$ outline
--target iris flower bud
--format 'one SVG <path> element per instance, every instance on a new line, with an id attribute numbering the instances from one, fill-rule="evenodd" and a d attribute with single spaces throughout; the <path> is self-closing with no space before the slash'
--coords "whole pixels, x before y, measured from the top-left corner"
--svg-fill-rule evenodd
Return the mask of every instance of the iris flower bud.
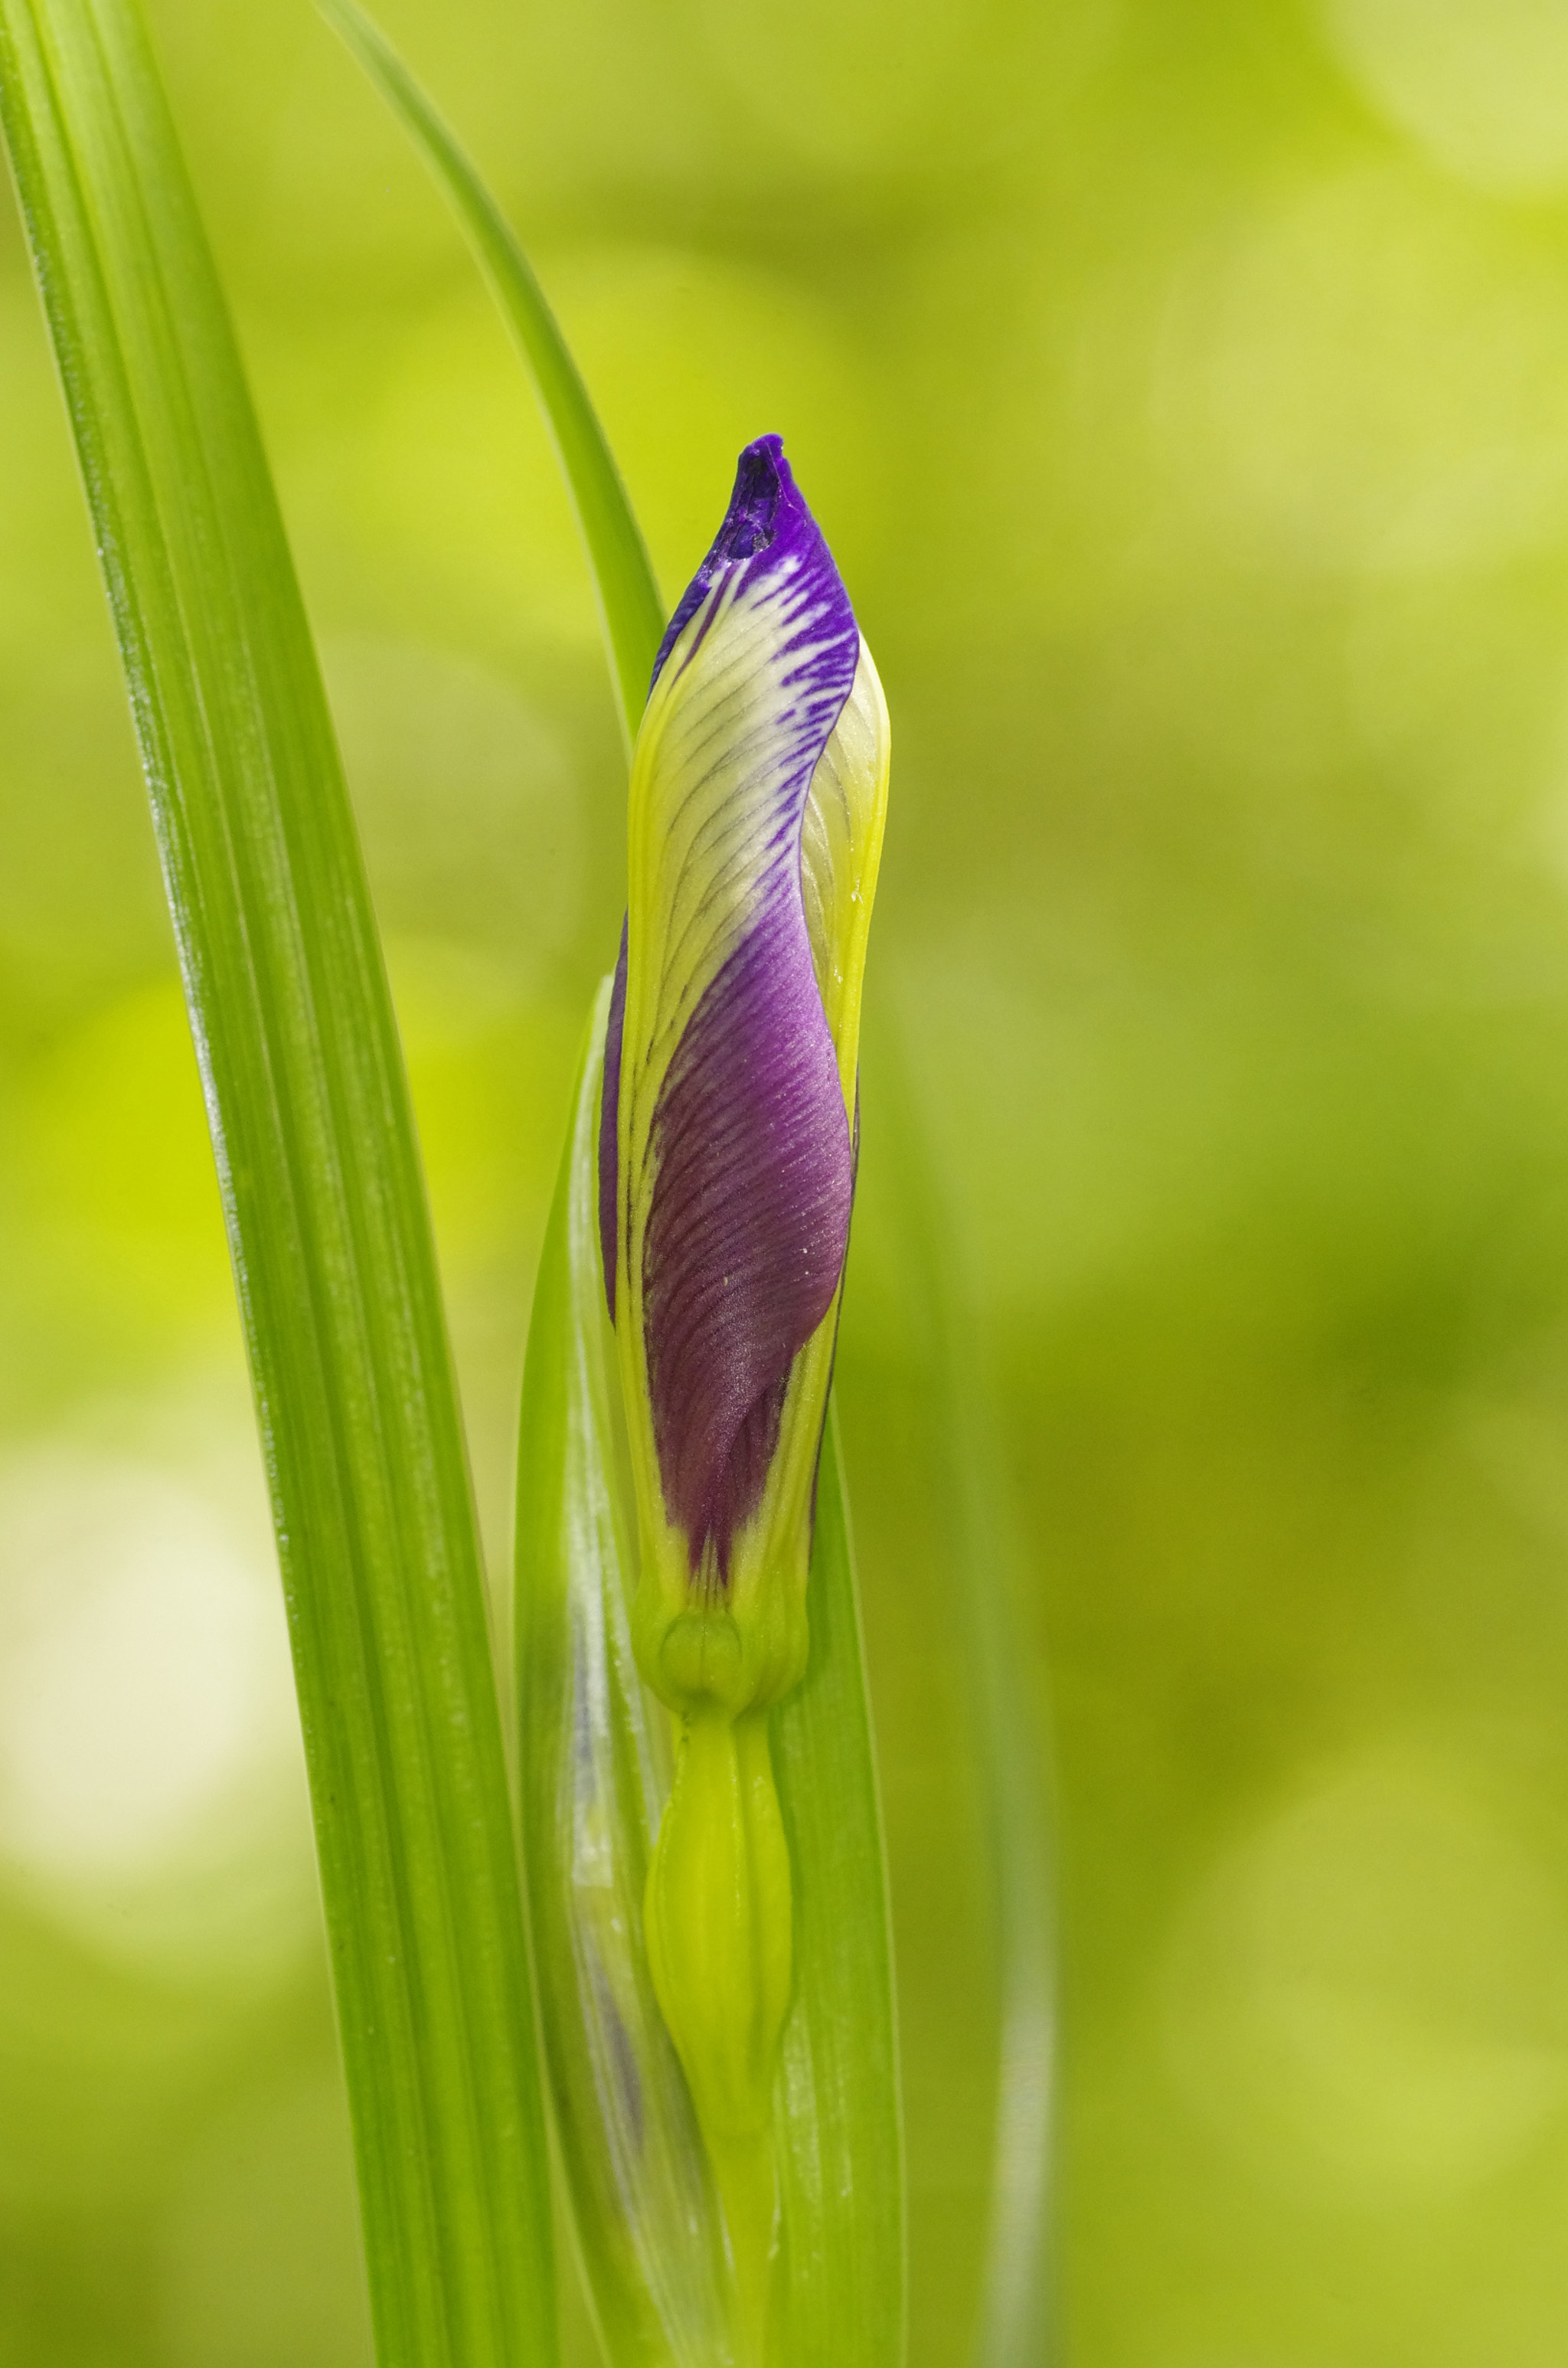
<path id="1" fill-rule="evenodd" d="M 815 1479 L 834 1355 L 856 1171 L 858 1034 L 867 936 L 885 815 L 890 731 L 881 687 L 827 545 L 797 489 L 777 436 L 745 449 L 724 523 L 665 632 L 631 764 L 628 916 L 607 1031 L 600 1142 L 600 1227 L 607 1296 L 616 1332 L 642 1550 L 632 1638 L 644 1680 L 680 1719 L 675 1778 L 650 1871 L 644 1926 L 656 1994 L 682 2062 L 725 2203 L 743 2300 L 762 2310 L 774 2204 L 767 2128 L 776 2055 L 790 1993 L 790 1869 L 768 1756 L 766 1712 L 804 1672 L 808 1636 L 806 1590 Z"/>

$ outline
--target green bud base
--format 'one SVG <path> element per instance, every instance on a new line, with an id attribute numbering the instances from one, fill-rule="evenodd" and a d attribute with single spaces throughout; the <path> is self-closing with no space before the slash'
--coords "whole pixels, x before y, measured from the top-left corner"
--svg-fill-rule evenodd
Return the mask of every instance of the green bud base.
<path id="1" fill-rule="evenodd" d="M 673 1787 L 660 1824 L 644 1903 L 646 1941 L 655 1994 L 687 2077 L 725 2215 L 735 2279 L 742 2359 L 760 2363 L 778 2232 L 778 2187 L 771 2127 L 772 2095 L 791 1980 L 791 1874 L 771 1764 L 766 1712 L 753 1710 L 733 1720 L 716 1705 L 703 1705 L 682 1720 Z"/>

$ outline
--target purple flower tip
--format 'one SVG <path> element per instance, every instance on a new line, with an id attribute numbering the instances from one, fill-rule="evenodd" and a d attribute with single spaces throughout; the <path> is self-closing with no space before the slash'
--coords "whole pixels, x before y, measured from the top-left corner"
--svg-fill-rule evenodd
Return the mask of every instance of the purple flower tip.
<path id="1" fill-rule="evenodd" d="M 717 579 L 729 565 L 768 550 L 781 532 L 793 541 L 805 532 L 816 537 L 815 526 L 795 484 L 780 435 L 769 433 L 756 438 L 741 451 L 730 503 L 718 534 L 673 614 L 655 657 L 650 687 L 657 681 L 671 649 Z"/>

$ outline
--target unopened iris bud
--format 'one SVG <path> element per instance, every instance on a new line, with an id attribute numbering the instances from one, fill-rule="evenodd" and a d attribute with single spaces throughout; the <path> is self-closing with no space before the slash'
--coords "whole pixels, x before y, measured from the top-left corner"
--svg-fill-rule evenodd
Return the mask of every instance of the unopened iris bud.
<path id="1" fill-rule="evenodd" d="M 627 927 L 608 1022 L 600 1141 L 600 1223 L 607 1295 L 616 1331 L 642 1544 L 633 1639 L 644 1680 L 682 1720 L 676 1776 L 651 1868 L 645 1917 L 650 1966 L 724 2196 L 744 2317 L 760 2324 L 774 2213 L 767 2116 L 790 1975 L 790 1870 L 768 1757 L 766 1711 L 803 1675 L 808 1646 L 807 1582 L 816 1470 L 830 1383 L 856 1172 L 858 1042 L 866 942 L 885 814 L 890 734 L 881 686 L 826 545 L 772 435 L 746 448 L 722 528 L 665 632 L 632 760 Z"/>
<path id="2" fill-rule="evenodd" d="M 746 449 L 722 529 L 667 629 L 632 761 L 628 922 L 609 1020 L 601 1146 L 601 1221 L 608 1297 L 617 1329 L 642 1543 L 636 1645 L 647 1682 L 677 1711 L 712 1702 L 733 1713 L 776 1700 L 800 1679 L 807 1652 L 806 1586 L 814 1478 L 831 1372 L 854 1186 L 858 1045 L 866 940 L 885 814 L 889 735 L 881 689 L 827 547 L 795 485 L 777 436 Z"/>

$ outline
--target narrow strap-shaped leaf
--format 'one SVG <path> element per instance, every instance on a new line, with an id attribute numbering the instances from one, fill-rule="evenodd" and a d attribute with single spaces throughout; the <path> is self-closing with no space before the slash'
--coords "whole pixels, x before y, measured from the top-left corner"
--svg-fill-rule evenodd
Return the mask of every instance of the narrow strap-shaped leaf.
<path id="1" fill-rule="evenodd" d="M 616 1366 L 599 1267 L 597 1146 L 608 979 L 595 1005 L 536 1287 L 524 1381 L 517 1477 L 516 1640 L 524 1851 L 535 1965 L 556 2124 L 592 2301 L 613 2361 L 647 2368 L 723 2368 L 730 2360 L 726 2279 L 711 2180 L 679 2064 L 658 2008 L 640 1933 L 652 1844 L 670 1780 L 664 1713 L 645 1695 L 633 1660 L 629 1615 L 631 1551 L 617 1476 Z"/>
<path id="2" fill-rule="evenodd" d="M 903 2132 L 891 1938 L 880 1804 L 846 1498 L 843 1484 L 835 1411 L 831 1402 L 821 1462 L 810 1584 L 811 1649 L 805 1679 L 773 1713 L 774 1766 L 794 1877 L 794 1998 L 785 2032 L 778 2108 L 786 2268 L 778 2362 L 801 2368 L 897 2368 L 904 2354 L 905 2239 Z"/>
<path id="3" fill-rule="evenodd" d="M 359 854 L 319 675 L 236 348 L 153 61 L 131 0 L 0 0 L 0 108 L 71 414 L 142 748 L 217 1156 L 270 1480 L 292 1637 L 358 2160 L 377 2345 L 387 2368 L 548 2368 L 555 2355 L 547 2174 L 521 1916 L 475 1526 L 403 1069 Z"/>
<path id="4" fill-rule="evenodd" d="M 576 367 L 524 251 L 452 132 L 371 19 L 351 0 L 318 0 L 323 11 L 381 90 L 439 182 L 472 245 L 526 360 L 578 521 L 597 596 L 628 754 L 636 736 L 665 621 L 665 611 L 647 552 L 614 460 Z"/>
<path id="5" fill-rule="evenodd" d="M 990 2226 L 974 2368 L 1048 2368 L 1059 2356 L 1053 2310 L 1051 2228 L 1056 2055 L 1055 1899 L 1050 1818 L 1035 1710 L 1009 1599 L 1017 1556 L 1004 1507 L 1006 1486 L 983 1417 L 984 1396 L 971 1354 L 955 1352 L 947 1406 L 964 1400 L 949 1431 L 955 1499 L 954 1548 L 960 1622 L 966 1647 L 973 1730 L 982 1740 L 980 1760 L 995 1918 L 1001 2014 Z M 949 1305 L 941 1311 L 941 1337 L 952 1342 L 958 1331 Z"/>
<path id="6" fill-rule="evenodd" d="M 988 1395 L 952 1223 L 917 1107 L 903 1042 L 886 1023 L 876 1030 L 870 1065 L 876 1081 L 869 1122 L 881 1139 L 899 1269 L 919 1311 L 930 1364 L 924 1373 L 930 1460 L 942 1508 L 942 1541 L 951 1576 L 952 1634 L 962 1654 L 961 1674 L 980 1782 L 1001 2012 L 990 2223 L 971 2368 L 1043 2368 L 1060 2356 L 1052 2283 L 1051 2223 L 1056 2052 L 1056 1941 L 1052 1825 L 1038 1721 L 1013 1605 L 1019 1555 L 988 1410 Z"/>

